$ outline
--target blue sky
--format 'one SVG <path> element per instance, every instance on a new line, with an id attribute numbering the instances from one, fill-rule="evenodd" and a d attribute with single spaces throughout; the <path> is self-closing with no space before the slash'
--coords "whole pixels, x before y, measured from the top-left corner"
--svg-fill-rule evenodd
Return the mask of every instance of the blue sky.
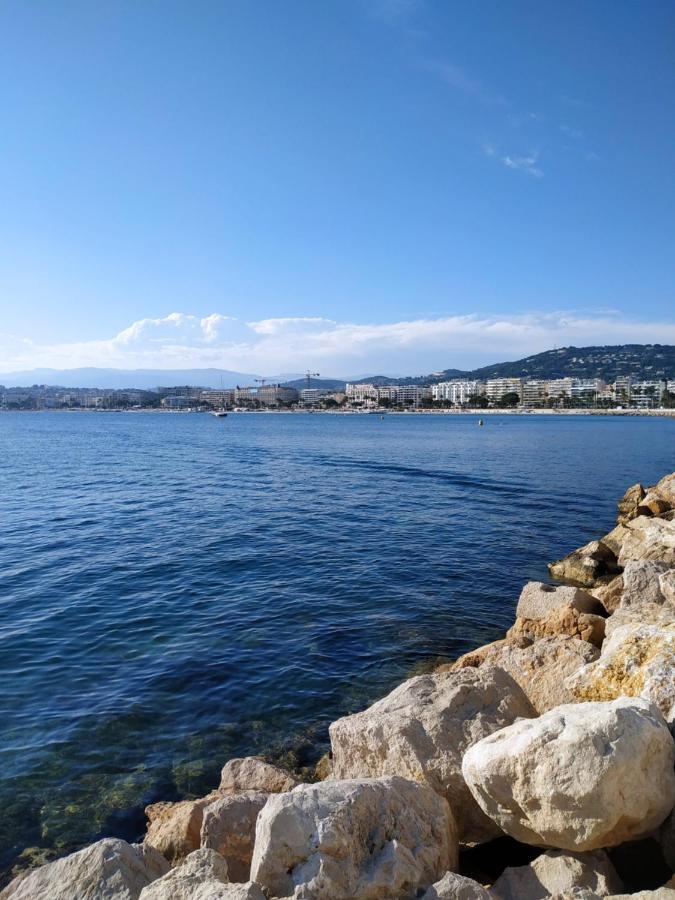
<path id="1" fill-rule="evenodd" d="M 562 344 L 675 341 L 675 116 L 675 5 L 671 2 L 612 0 L 459 3 L 440 0 L 235 0 L 28 3 L 6 0 L 0 8 L 0 370 L 53 366 L 185 367 L 215 365 L 247 371 L 298 371 L 310 366 L 331 375 L 369 371 L 422 372 L 516 357 Z"/>

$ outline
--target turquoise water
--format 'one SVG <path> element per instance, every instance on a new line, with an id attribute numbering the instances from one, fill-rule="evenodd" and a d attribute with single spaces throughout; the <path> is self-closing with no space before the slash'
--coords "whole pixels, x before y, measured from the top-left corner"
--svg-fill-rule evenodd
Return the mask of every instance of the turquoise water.
<path id="1" fill-rule="evenodd" d="M 240 414 L 220 420 L 204 415 L 38 413 L 0 415 L 0 664 L 3 688 L 0 703 L 0 866 L 7 866 L 26 845 L 64 850 L 103 835 L 140 836 L 145 803 L 207 791 L 217 782 L 219 767 L 232 755 L 266 752 L 302 764 L 311 764 L 325 747 L 328 722 L 380 696 L 416 667 L 437 656 L 451 657 L 499 635 L 510 623 L 522 582 L 546 576 L 545 563 L 612 527 L 617 497 L 634 481 L 652 482 L 675 467 L 675 420 L 589 417 L 490 417 L 482 429 L 472 417 L 413 415 L 362 416 Z"/>

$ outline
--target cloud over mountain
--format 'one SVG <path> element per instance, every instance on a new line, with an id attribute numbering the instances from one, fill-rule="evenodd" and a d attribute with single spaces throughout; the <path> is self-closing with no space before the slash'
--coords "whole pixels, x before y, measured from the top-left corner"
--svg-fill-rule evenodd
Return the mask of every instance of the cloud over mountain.
<path id="1" fill-rule="evenodd" d="M 111 338 L 63 343 L 37 343 L 25 337 L 0 334 L 1 371 L 42 367 L 100 366 L 122 368 L 176 368 L 215 367 L 258 372 L 299 371 L 309 366 L 327 374 L 371 371 L 418 372 L 447 367 L 471 367 L 498 359 L 516 358 L 557 346 L 639 342 L 675 343 L 675 325 L 661 322 L 629 321 L 612 313 L 534 313 L 508 316 L 468 314 L 404 320 L 386 323 L 355 323 L 319 317 L 280 317 L 248 322 L 217 312 L 204 317 L 176 312 L 160 318 L 140 318 Z"/>

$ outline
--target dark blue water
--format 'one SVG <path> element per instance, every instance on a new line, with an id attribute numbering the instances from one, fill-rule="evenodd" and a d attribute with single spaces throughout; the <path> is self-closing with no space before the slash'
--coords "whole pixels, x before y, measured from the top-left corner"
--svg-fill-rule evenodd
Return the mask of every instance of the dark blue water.
<path id="1" fill-rule="evenodd" d="M 220 766 L 231 755 L 266 752 L 299 764 L 310 764 L 325 746 L 327 723 L 379 696 L 425 661 L 438 656 L 451 657 L 499 635 L 512 619 L 515 600 L 525 579 L 546 577 L 545 563 L 612 527 L 617 497 L 635 480 L 650 482 L 675 468 L 675 420 L 572 417 L 493 417 L 480 429 L 475 417 L 431 416 L 234 415 L 222 420 L 196 414 L 0 414 L 0 809 L 0 864 L 5 865 L 25 846 L 70 848 L 102 834 L 139 835 L 144 803 L 206 791 L 216 783 Z"/>

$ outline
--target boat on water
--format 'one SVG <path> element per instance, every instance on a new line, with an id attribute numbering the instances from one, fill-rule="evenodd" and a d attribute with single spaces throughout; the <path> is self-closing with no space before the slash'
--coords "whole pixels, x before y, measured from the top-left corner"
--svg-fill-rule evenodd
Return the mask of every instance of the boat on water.
<path id="1" fill-rule="evenodd" d="M 211 412 L 211 416 L 212 415 L 219 418 L 226 417 L 227 417 L 227 412 L 223 410 L 215 410 Z"/>

